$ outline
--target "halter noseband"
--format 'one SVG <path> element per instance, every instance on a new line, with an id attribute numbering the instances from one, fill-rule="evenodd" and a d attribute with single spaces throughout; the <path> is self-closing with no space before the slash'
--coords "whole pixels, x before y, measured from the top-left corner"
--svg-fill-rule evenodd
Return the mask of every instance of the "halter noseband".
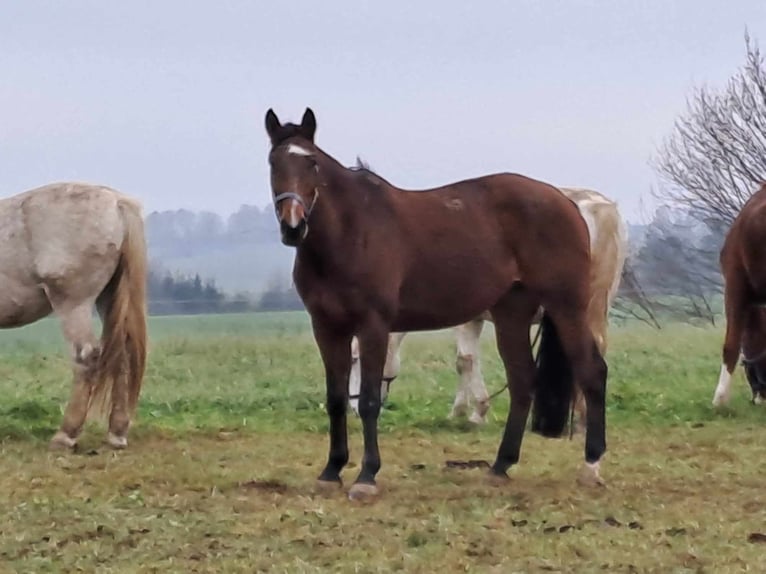
<path id="1" fill-rule="evenodd" d="M 311 204 L 307 207 L 304 200 L 298 193 L 288 192 L 281 193 L 275 196 L 273 200 L 275 211 L 278 211 L 279 203 L 288 199 L 293 199 L 303 208 L 304 214 L 303 220 L 307 222 L 310 215 L 313 210 L 319 195 L 319 190 L 315 186 L 314 191 L 314 195 Z"/>

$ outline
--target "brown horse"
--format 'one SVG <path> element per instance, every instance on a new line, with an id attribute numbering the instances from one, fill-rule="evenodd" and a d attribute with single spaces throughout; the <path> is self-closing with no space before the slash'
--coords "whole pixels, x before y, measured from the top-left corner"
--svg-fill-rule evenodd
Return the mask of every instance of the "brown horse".
<path id="1" fill-rule="evenodd" d="M 88 414 L 109 415 L 108 445 L 119 449 L 127 446 L 128 429 L 141 389 L 146 359 L 146 251 L 141 207 L 136 201 L 106 187 L 75 183 L 50 184 L 0 201 L 0 267 L 3 271 L 0 295 L 0 328 L 18 327 L 32 323 L 52 313 L 58 315 L 65 339 L 71 347 L 74 375 L 73 386 L 60 429 L 51 440 L 51 448 L 73 448 Z M 92 318 L 94 306 L 99 312 L 103 325 L 101 340 L 97 340 L 93 330 Z"/>
<path id="2" fill-rule="evenodd" d="M 495 323 L 497 344 L 509 382 L 511 405 L 503 437 L 490 475 L 507 479 L 507 469 L 518 461 L 522 439 L 535 387 L 536 369 L 529 336 L 531 321 L 541 305 L 545 310 L 546 333 L 566 358 L 575 384 L 583 391 L 587 405 L 585 466 L 579 478 L 587 483 L 600 485 L 599 462 L 605 450 L 605 398 L 607 369 L 587 320 L 590 268 L 589 232 L 575 204 L 552 186 L 514 173 L 490 175 L 424 191 L 402 191 L 374 174 L 346 168 L 314 144 L 316 122 L 313 112 L 307 108 L 300 125 L 281 123 L 272 109 L 266 113 L 265 124 L 272 146 L 269 155 L 272 191 L 283 243 L 297 248 L 293 275 L 297 290 L 310 314 L 315 337 L 325 367 L 331 444 L 327 464 L 319 477 L 320 485 L 339 485 L 348 454 L 346 421 L 352 337 L 359 337 L 362 382 L 359 406 L 365 448 L 361 470 L 348 495 L 353 499 L 377 494 L 375 478 L 380 466 L 377 431 L 381 386 L 389 333 L 438 329 L 462 324 L 489 310 Z M 564 404 L 569 405 L 572 387 L 562 390 Z"/>
<path id="3" fill-rule="evenodd" d="M 725 311 L 727 323 L 722 355 L 722 367 L 713 400 L 715 407 L 724 404 L 729 400 L 732 373 L 736 366 L 741 350 L 747 379 L 751 388 L 753 403 L 759 403 L 766 400 L 766 311 L 763 307 L 766 303 L 766 216 L 766 182 L 747 201 L 729 229 L 721 251 L 720 263 L 725 285 Z"/>
<path id="4" fill-rule="evenodd" d="M 590 283 L 591 298 L 588 310 L 588 320 L 602 355 L 606 354 L 609 310 L 618 290 L 628 249 L 628 233 L 616 203 L 598 192 L 582 188 L 560 187 L 560 191 L 576 204 L 589 229 L 592 265 Z M 450 417 L 467 415 L 468 408 L 473 402 L 473 410 L 468 421 L 478 424 L 485 422 L 485 416 L 489 408 L 490 398 L 482 376 L 480 362 L 480 337 L 485 320 L 491 321 L 490 313 L 483 313 L 479 318 L 454 328 L 457 345 L 456 370 L 460 378 Z M 381 396 L 384 403 L 394 379 L 400 374 L 400 347 L 407 333 L 391 333 L 381 389 Z M 548 409 L 539 409 L 540 404 L 547 399 L 559 401 L 559 394 L 553 389 L 547 389 L 553 392 L 553 397 L 547 397 L 545 391 L 538 393 L 532 407 L 532 431 L 555 436 L 562 428 L 544 428 L 544 420 L 538 414 L 544 415 Z M 358 342 L 355 337 L 352 342 L 352 367 L 349 385 L 350 407 L 358 414 L 360 379 Z M 584 430 L 584 404 L 581 393 L 576 393 L 577 431 Z M 357 159 L 357 170 L 370 168 Z M 537 357 L 539 362 L 546 362 L 546 355 Z M 551 357 L 555 362 L 559 358 Z"/>

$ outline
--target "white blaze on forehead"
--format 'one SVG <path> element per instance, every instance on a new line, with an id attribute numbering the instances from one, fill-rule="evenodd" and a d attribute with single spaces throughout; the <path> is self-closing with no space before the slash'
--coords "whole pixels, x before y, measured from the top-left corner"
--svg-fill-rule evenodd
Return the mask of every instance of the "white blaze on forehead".
<path id="1" fill-rule="evenodd" d="M 302 156 L 309 156 L 314 155 L 310 151 L 296 144 L 290 143 L 287 148 L 287 153 Z"/>

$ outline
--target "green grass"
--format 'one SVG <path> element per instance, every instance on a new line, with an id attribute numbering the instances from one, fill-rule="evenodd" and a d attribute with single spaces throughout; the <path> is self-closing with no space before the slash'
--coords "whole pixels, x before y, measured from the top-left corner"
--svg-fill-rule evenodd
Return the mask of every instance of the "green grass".
<path id="1" fill-rule="evenodd" d="M 58 425 L 69 388 L 69 368 L 55 321 L 42 321 L 28 328 L 0 332 L 0 511 L 6 518 L 0 529 L 0 571 L 228 572 L 401 571 L 707 572 L 764 571 L 763 544 L 747 541 L 752 532 L 766 532 L 766 494 L 763 488 L 763 429 L 766 411 L 750 404 L 747 383 L 738 374 L 730 407 L 716 411 L 710 405 L 720 363 L 721 329 L 673 326 L 658 332 L 640 326 L 614 327 L 610 333 L 608 403 L 608 453 L 603 466 L 607 489 L 581 489 L 573 480 L 582 456 L 582 438 L 551 441 L 527 433 L 520 462 L 507 486 L 490 486 L 481 470 L 444 470 L 447 459 L 493 459 L 509 405 L 505 393 L 493 401 L 488 424 L 478 429 L 446 418 L 455 393 L 454 339 L 450 331 L 410 335 L 404 342 L 402 372 L 381 415 L 381 497 L 370 505 L 351 504 L 342 493 L 326 496 L 313 492 L 313 482 L 325 460 L 327 447 L 323 371 L 305 313 L 152 318 L 149 364 L 138 417 L 126 452 L 114 453 L 102 447 L 103 427 L 89 424 L 77 454 L 48 454 L 45 444 Z M 483 339 L 483 370 L 490 392 L 502 386 L 504 377 L 489 327 Z M 360 421 L 349 418 L 352 463 L 343 476 L 349 484 L 357 471 L 361 453 Z"/>

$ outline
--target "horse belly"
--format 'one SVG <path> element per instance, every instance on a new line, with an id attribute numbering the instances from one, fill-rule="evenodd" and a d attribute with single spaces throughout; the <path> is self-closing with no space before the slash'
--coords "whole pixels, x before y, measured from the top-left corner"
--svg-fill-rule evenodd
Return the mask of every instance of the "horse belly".
<path id="1" fill-rule="evenodd" d="M 493 272 L 474 265 L 467 265 L 460 268 L 451 267 L 441 269 L 439 273 L 427 277 L 413 278 L 403 285 L 400 295 L 400 304 L 393 331 L 410 331 L 440 329 L 459 325 L 477 318 L 496 304 L 499 299 L 508 292 L 514 280 L 514 272 L 503 273 Z"/>
<path id="2" fill-rule="evenodd" d="M 20 284 L 5 279 L 0 292 L 0 328 L 13 328 L 30 324 L 50 314 L 51 306 L 43 289 L 38 286 Z"/>

